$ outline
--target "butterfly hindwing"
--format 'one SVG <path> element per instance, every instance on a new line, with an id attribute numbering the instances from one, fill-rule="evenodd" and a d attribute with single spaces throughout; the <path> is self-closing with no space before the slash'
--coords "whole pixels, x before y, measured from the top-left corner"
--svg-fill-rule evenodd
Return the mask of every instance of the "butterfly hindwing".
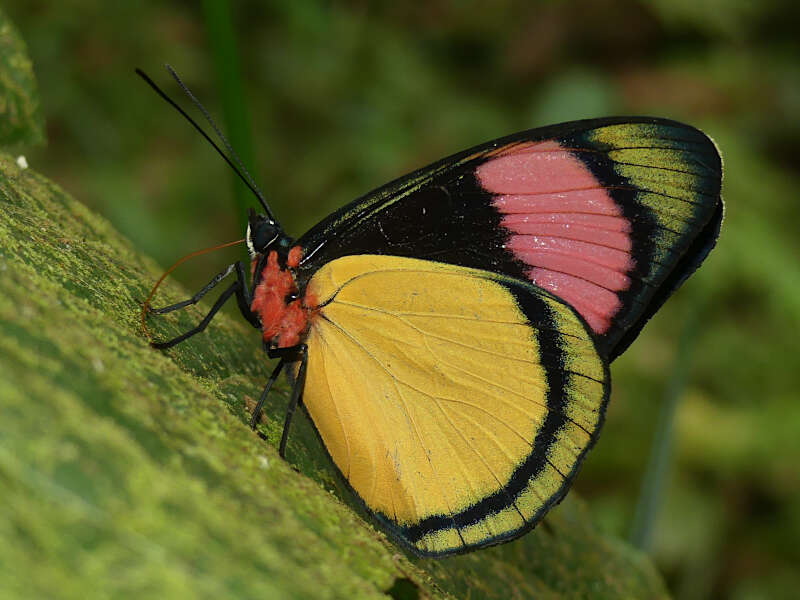
<path id="1" fill-rule="evenodd" d="M 309 362 L 303 401 L 330 455 L 353 490 L 394 536 L 420 553 L 431 555 L 458 552 L 508 539 L 532 527 L 564 493 L 600 427 L 608 394 L 608 371 L 583 320 L 560 300 L 530 284 L 483 271 L 423 260 L 392 256 L 356 255 L 333 260 L 317 271 L 307 286 L 307 297 L 317 304 L 306 342 Z"/>
<path id="2" fill-rule="evenodd" d="M 298 275 L 306 280 L 325 263 L 346 255 L 379 254 L 418 258 L 491 271 L 533 283 L 564 299 L 580 313 L 597 337 L 601 353 L 611 360 L 625 349 L 655 310 L 703 260 L 715 242 L 722 216 L 720 158 L 712 141 L 698 130 L 676 122 L 649 118 L 615 118 L 581 121 L 522 132 L 454 155 L 380 188 L 328 217 L 299 240 L 306 253 Z"/>

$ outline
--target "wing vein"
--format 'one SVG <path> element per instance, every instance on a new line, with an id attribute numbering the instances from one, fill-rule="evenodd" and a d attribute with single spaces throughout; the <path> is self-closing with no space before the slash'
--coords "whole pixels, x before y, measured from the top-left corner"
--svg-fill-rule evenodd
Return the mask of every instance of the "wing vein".
<path id="1" fill-rule="evenodd" d="M 439 397 L 436 397 L 436 405 L 454 429 L 459 435 L 467 447 L 471 447 L 476 456 L 481 460 L 488 472 L 490 472 L 499 486 L 497 491 L 501 491 L 506 498 L 509 506 L 513 506 L 521 518 L 523 523 L 527 523 L 527 520 L 519 509 L 515 499 L 508 493 L 507 488 L 508 482 L 502 483 L 499 478 L 483 456 L 476 448 L 470 445 L 463 433 L 456 426 L 439 401 Z M 513 457 L 509 455 L 507 451 L 491 432 L 486 430 L 484 426 L 467 414 L 462 414 L 461 418 L 470 421 L 474 427 L 481 430 L 486 438 L 490 440 L 508 459 L 512 464 L 516 464 Z"/>
<path id="2" fill-rule="evenodd" d="M 515 321 L 500 321 L 485 319 L 479 319 L 463 315 L 457 315 L 438 313 L 410 312 L 406 311 L 398 313 L 377 308 L 363 305 L 353 302 L 341 300 L 336 300 L 337 304 L 355 307 L 369 311 L 373 311 L 401 318 L 404 316 L 408 316 L 426 318 L 437 318 L 458 319 L 470 321 L 477 321 L 483 323 L 487 323 L 519 326 L 528 327 L 528 324 Z M 584 339 L 577 335 L 572 334 L 553 328 L 541 327 L 532 323 L 538 330 L 545 331 L 552 331 L 560 334 L 564 336 L 576 339 Z"/>
<path id="3" fill-rule="evenodd" d="M 345 329 L 335 322 L 326 316 L 322 315 L 325 319 L 335 327 L 355 345 L 358 347 L 369 357 L 383 370 L 387 373 L 397 393 L 398 397 L 402 404 L 404 412 L 408 418 L 415 436 L 429 465 L 431 477 L 436 483 L 440 491 L 441 496 L 447 504 L 450 515 L 454 513 L 453 509 L 448 498 L 444 493 L 444 489 L 428 454 L 425 450 L 426 446 L 423 441 L 417 425 L 406 401 L 398 385 L 400 383 L 412 389 L 416 388 L 401 381 L 384 366 L 370 351 Z M 461 540 L 463 547 L 467 545 L 463 538 L 460 529 L 456 526 L 455 521 L 451 515 L 450 520 L 452 524 L 452 528 L 456 531 Z"/>
<path id="4" fill-rule="evenodd" d="M 341 428 L 347 452 L 347 472 L 345 476 L 349 481 L 352 462 L 352 456 L 349 437 L 344 426 L 344 422 L 341 416 L 337 403 L 333 400 L 334 396 L 330 387 L 330 382 L 327 376 L 328 370 L 327 353 L 322 352 L 323 368 L 326 374 L 325 380 L 328 392 L 332 400 L 331 403 L 333 406 L 336 413 L 336 416 Z M 319 333 L 320 340 L 330 349 L 330 346 L 321 331 Z"/>

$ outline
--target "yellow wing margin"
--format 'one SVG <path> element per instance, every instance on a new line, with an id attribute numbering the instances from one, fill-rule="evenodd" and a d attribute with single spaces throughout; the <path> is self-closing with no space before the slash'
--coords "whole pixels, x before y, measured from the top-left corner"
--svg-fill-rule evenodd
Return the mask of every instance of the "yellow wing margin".
<path id="1" fill-rule="evenodd" d="M 307 294 L 318 302 L 307 339 L 308 365 L 303 401 L 335 465 L 367 507 L 393 536 L 421 555 L 440 555 L 460 552 L 510 539 L 533 527 L 550 507 L 562 498 L 601 425 L 608 396 L 608 371 L 583 320 L 561 301 L 533 285 L 487 272 L 423 260 L 388 256 L 359 255 L 340 258 L 323 266 L 308 283 Z"/>

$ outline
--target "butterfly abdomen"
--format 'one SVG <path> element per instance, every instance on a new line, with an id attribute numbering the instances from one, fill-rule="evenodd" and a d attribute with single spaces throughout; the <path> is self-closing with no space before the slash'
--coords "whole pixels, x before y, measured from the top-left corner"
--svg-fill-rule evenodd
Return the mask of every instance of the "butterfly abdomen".
<path id="1" fill-rule="evenodd" d="M 273 250 L 269 253 L 266 264 L 261 273 L 260 280 L 254 291 L 251 309 L 261 319 L 263 340 L 275 348 L 285 348 L 296 346 L 307 332 L 311 309 L 301 296 L 291 270 L 298 266 L 302 253 L 300 246 L 295 246 L 289 251 L 286 261 L 286 267 L 282 268 L 279 262 L 277 251 Z"/>

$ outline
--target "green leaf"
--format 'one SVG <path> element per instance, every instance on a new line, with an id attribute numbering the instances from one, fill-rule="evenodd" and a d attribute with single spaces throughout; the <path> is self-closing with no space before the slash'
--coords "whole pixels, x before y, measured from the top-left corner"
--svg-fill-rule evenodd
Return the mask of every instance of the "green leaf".
<path id="1" fill-rule="evenodd" d="M 546 524 L 513 543 L 445 560 L 408 557 L 330 491 L 339 487 L 307 420 L 294 426 L 288 453 L 295 466 L 280 459 L 275 449 L 286 403 L 285 388 L 269 401 L 264 427 L 266 443 L 247 428 L 247 403 L 257 396 L 267 372 L 258 332 L 220 314 L 208 330 L 165 354 L 149 348 L 139 320 L 140 305 L 161 269 L 140 254 L 105 221 L 31 169 L 20 169 L 11 157 L 0 155 L 0 344 L 0 486 L 4 508 L 0 520 L 0 585 L 5 597 L 316 598 L 564 598 L 664 598 L 664 585 L 646 557 L 618 540 L 601 535 L 592 526 L 580 502 L 572 498 L 553 511 Z M 201 309 L 192 308 L 151 323 L 160 339 L 185 329 L 202 317 Z M 160 305 L 186 297 L 187 292 L 168 282 L 155 301 Z"/>
<path id="2" fill-rule="evenodd" d="M 0 146 L 14 146 L 40 144 L 44 142 L 44 122 L 41 111 L 37 88 L 31 61 L 28 56 L 25 44 L 16 29 L 0 8 Z"/>

